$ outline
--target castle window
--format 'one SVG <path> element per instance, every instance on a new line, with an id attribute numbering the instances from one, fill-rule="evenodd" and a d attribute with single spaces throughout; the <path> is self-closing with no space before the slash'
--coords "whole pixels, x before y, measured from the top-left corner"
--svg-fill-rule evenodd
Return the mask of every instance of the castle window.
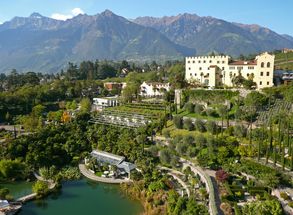
<path id="1" fill-rule="evenodd" d="M 270 82 L 268 80 L 267 84 L 268 86 Z"/>
<path id="2" fill-rule="evenodd" d="M 212 60 L 210 60 L 209 63 L 212 63 Z"/>
<path id="3" fill-rule="evenodd" d="M 267 63 L 267 68 L 270 68 L 270 62 Z"/>
<path id="4" fill-rule="evenodd" d="M 230 70 L 234 70 L 236 68 L 234 67 L 229 67 Z"/>
<path id="5" fill-rule="evenodd" d="M 263 72 L 261 72 L 260 75 L 263 76 Z"/>
<path id="6" fill-rule="evenodd" d="M 195 61 L 192 62 L 195 63 Z"/>
<path id="7" fill-rule="evenodd" d="M 267 72 L 266 75 L 269 76 L 270 74 L 270 72 Z"/>
<path id="8" fill-rule="evenodd" d="M 264 68 L 264 62 L 261 63 L 261 68 Z"/>
<path id="9" fill-rule="evenodd" d="M 217 64 L 221 63 L 219 62 L 221 61 L 217 61 Z"/>
<path id="10" fill-rule="evenodd" d="M 200 59 L 198 62 L 199 63 L 201 63 Z"/>
<path id="11" fill-rule="evenodd" d="M 192 76 L 192 73 L 190 73 L 190 76 Z"/>
<path id="12" fill-rule="evenodd" d="M 190 61 L 187 62 L 190 63 Z"/>
<path id="13" fill-rule="evenodd" d="M 190 66 L 189 69 L 190 70 L 191 70 Z"/>
<path id="14" fill-rule="evenodd" d="M 199 67 L 199 70 L 202 70 L 202 67 Z"/>
<path id="15" fill-rule="evenodd" d="M 226 68 L 222 67 L 222 71 L 223 70 Z"/>
<path id="16" fill-rule="evenodd" d="M 226 61 L 222 61 L 223 65 L 225 62 Z"/>
<path id="17" fill-rule="evenodd" d="M 203 62 L 204 63 L 206 63 L 205 59 Z"/>
<path id="18" fill-rule="evenodd" d="M 259 85 L 262 85 L 262 81 L 260 81 Z"/>

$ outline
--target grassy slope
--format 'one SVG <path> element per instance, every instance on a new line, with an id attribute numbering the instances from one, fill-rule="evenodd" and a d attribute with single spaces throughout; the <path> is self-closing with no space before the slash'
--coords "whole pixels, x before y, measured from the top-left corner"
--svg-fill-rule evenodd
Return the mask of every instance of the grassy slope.
<path id="1" fill-rule="evenodd" d="M 275 63 L 276 69 L 289 70 L 293 70 L 293 52 L 289 53 L 280 53 L 276 54 L 275 59 Z"/>

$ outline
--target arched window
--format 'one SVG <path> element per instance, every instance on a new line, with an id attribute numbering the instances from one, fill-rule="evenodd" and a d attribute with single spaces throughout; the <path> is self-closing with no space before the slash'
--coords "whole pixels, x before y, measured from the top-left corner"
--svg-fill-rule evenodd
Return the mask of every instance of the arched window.
<path id="1" fill-rule="evenodd" d="M 261 63 L 261 68 L 264 68 L 264 62 Z"/>
<path id="2" fill-rule="evenodd" d="M 267 63 L 267 68 L 270 68 L 270 62 Z"/>

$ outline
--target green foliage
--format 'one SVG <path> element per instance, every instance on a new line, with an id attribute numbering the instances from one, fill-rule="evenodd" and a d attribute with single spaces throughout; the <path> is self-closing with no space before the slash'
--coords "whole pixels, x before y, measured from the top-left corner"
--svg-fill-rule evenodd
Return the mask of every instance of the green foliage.
<path id="1" fill-rule="evenodd" d="M 91 102 L 89 98 L 83 98 L 80 103 L 80 112 L 83 113 L 89 113 L 91 109 Z"/>
<path id="2" fill-rule="evenodd" d="M 170 68 L 168 72 L 169 80 L 169 81 L 174 89 L 181 89 L 186 85 L 185 78 L 185 69 L 183 64 L 176 64 Z"/>
<path id="3" fill-rule="evenodd" d="M 186 103 L 184 107 L 185 110 L 189 113 L 194 113 L 194 106 L 195 108 L 194 104 L 189 102 L 190 103 Z"/>
<path id="4" fill-rule="evenodd" d="M 264 201 L 258 201 L 245 205 L 242 209 L 242 213 L 245 214 L 258 214 L 275 215 L 283 215 L 283 211 L 282 207 L 278 201 L 276 200 L 266 200 Z"/>
<path id="5" fill-rule="evenodd" d="M 199 119 L 198 118 L 195 122 L 195 127 L 197 131 L 204 132 L 206 131 L 205 122 Z"/>
<path id="6" fill-rule="evenodd" d="M 217 124 L 213 121 L 207 121 L 206 126 L 207 131 L 211 133 L 212 134 L 216 134 L 218 129 L 218 128 Z"/>
<path id="7" fill-rule="evenodd" d="M 239 92 L 237 91 L 223 90 L 211 90 L 198 89 L 194 90 L 186 90 L 185 95 L 190 99 L 186 99 L 190 101 L 195 101 L 212 103 L 216 103 L 216 104 L 220 102 L 221 103 L 226 100 L 229 100 L 234 97 L 239 95 Z"/>
<path id="8" fill-rule="evenodd" d="M 188 118 L 186 119 L 184 119 L 183 124 L 183 128 L 190 131 L 194 130 L 194 126 L 192 120 Z M 173 119 L 175 120 L 175 118 Z M 175 123 L 175 121 L 173 122 Z"/>
<path id="9" fill-rule="evenodd" d="M 183 127 L 183 121 L 182 117 L 177 115 L 178 116 L 174 116 L 173 120 L 174 124 L 177 129 L 182 129 Z"/>
<path id="10" fill-rule="evenodd" d="M 24 179 L 28 176 L 26 166 L 25 164 L 18 160 L 0 160 L 0 178 L 9 179 Z"/>
<path id="11" fill-rule="evenodd" d="M 47 183 L 42 181 L 38 181 L 34 183 L 32 187 L 32 191 L 38 195 L 38 197 L 42 197 L 47 195 L 49 192 L 49 188 Z"/>
<path id="12" fill-rule="evenodd" d="M 0 188 L 0 199 L 3 200 L 8 199 L 6 197 L 8 196 L 10 192 L 9 189 L 5 188 Z"/>
<path id="13" fill-rule="evenodd" d="M 160 151 L 160 161 L 164 164 L 165 164 L 169 165 L 171 161 L 172 157 L 172 156 L 171 152 L 167 149 L 164 149 Z"/>
<path id="14" fill-rule="evenodd" d="M 288 196 L 288 194 L 284 192 L 280 192 L 280 197 L 284 199 L 285 200 L 290 200 L 290 196 Z"/>

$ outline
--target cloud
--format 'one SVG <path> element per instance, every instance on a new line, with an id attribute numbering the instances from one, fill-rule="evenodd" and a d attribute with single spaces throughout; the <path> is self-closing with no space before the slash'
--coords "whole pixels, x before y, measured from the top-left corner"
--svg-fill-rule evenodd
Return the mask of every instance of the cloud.
<path id="1" fill-rule="evenodd" d="M 64 21 L 68 19 L 70 19 L 80 14 L 84 14 L 84 11 L 80 8 L 76 8 L 72 9 L 70 14 L 66 14 L 54 13 L 51 15 L 51 18 L 58 20 L 62 20 Z"/>

